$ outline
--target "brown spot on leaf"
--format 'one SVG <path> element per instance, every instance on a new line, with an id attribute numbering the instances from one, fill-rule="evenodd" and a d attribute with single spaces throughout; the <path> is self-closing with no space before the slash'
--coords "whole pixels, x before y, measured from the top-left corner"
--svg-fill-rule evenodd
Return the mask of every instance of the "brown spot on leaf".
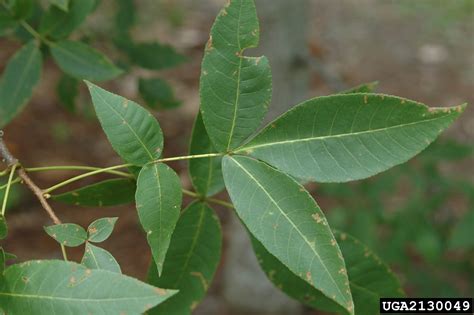
<path id="1" fill-rule="evenodd" d="M 163 296 L 167 294 L 167 290 L 160 288 L 155 288 L 155 292 L 160 295 Z"/>
<path id="2" fill-rule="evenodd" d="M 319 214 L 320 213 L 314 213 L 313 215 L 312 213 L 312 217 L 317 223 L 321 223 L 323 220 Z"/>

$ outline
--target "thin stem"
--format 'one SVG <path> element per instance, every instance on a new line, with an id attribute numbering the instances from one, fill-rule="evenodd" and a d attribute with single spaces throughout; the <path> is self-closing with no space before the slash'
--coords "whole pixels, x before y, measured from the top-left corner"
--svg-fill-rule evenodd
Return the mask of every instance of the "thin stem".
<path id="1" fill-rule="evenodd" d="M 205 201 L 216 204 L 232 209 L 234 209 L 234 208 L 233 204 L 230 203 L 219 199 L 213 198 L 204 198 L 200 195 L 194 192 L 184 189 L 182 189 L 183 194 L 184 194 L 197 199 L 201 199 L 204 201 Z"/>
<path id="2" fill-rule="evenodd" d="M 128 167 L 133 165 L 131 164 L 121 164 L 123 165 L 118 165 L 105 168 L 99 169 L 86 173 L 76 176 L 64 181 L 43 190 L 43 194 L 47 194 L 57 189 L 84 178 L 109 171 L 113 170 Z"/>
<path id="3" fill-rule="evenodd" d="M 88 166 L 48 166 L 44 167 L 39 167 L 23 168 L 28 172 L 38 172 L 47 171 L 68 170 L 89 170 L 87 171 L 103 170 L 104 168 Z M 112 174 L 116 175 L 129 178 L 135 178 L 132 174 L 119 171 L 111 170 L 110 170 L 103 172 L 106 173 Z"/>
<path id="4" fill-rule="evenodd" d="M 191 159 L 204 158 L 211 157 L 215 157 L 222 156 L 225 154 L 221 153 L 210 153 L 206 154 L 190 155 L 184 156 L 172 157 L 168 158 L 164 158 L 152 161 L 151 163 L 165 162 L 172 161 L 184 160 Z"/>
<path id="5" fill-rule="evenodd" d="M 6 188 L 1 211 L 2 216 L 5 216 L 5 213 L 8 199 L 9 195 L 10 189 L 17 165 L 15 164 L 14 164 L 11 170 Z"/>
<path id="6" fill-rule="evenodd" d="M 191 197 L 196 198 L 198 199 L 202 197 L 198 194 L 194 192 L 184 189 L 182 189 L 183 194 L 186 195 L 190 196 Z"/>
<path id="7" fill-rule="evenodd" d="M 12 186 L 17 183 L 21 182 L 21 179 L 22 178 L 18 177 L 16 178 L 11 182 L 11 186 Z M 7 184 L 5 184 L 1 186 L 0 187 L 0 191 L 4 189 L 8 186 L 8 182 Z"/>
<path id="8" fill-rule="evenodd" d="M 62 244 L 60 244 L 63 257 L 64 260 L 67 261 L 68 261 L 68 259 L 66 249 L 64 245 Z"/>

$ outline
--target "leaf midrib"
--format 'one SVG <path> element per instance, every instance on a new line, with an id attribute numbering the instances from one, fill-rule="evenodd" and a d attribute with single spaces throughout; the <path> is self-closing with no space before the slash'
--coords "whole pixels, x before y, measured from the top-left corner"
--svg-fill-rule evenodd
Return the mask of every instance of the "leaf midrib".
<path id="1" fill-rule="evenodd" d="M 446 118 L 456 113 L 450 113 L 442 116 L 430 119 L 420 120 L 420 121 L 403 124 L 387 127 L 367 130 L 358 132 L 348 133 L 333 135 L 329 135 L 297 139 L 278 141 L 259 144 L 251 146 L 245 146 L 235 151 L 236 153 L 244 151 L 251 150 L 258 148 L 278 145 L 295 143 L 329 139 L 346 137 L 362 135 L 363 134 L 368 134 L 400 128 L 408 126 L 420 124 L 445 118 Z"/>
<path id="2" fill-rule="evenodd" d="M 141 295 L 136 297 L 132 297 L 110 298 L 97 299 L 79 298 L 71 298 L 55 296 L 38 295 L 24 294 L 10 293 L 4 292 L 0 292 L 0 296 L 5 296 L 17 298 L 21 298 L 26 299 L 26 298 L 35 299 L 43 299 L 63 301 L 84 302 L 93 302 L 98 303 L 102 302 L 117 301 L 130 300 L 145 299 L 156 298 L 156 295 L 145 296 Z"/>
<path id="3" fill-rule="evenodd" d="M 286 219 L 293 227 L 298 233 L 319 260 L 324 268 L 329 277 L 339 292 L 344 301 L 348 302 L 344 297 L 344 295 L 337 284 L 323 261 L 319 255 L 311 245 L 309 241 L 299 229 L 289 218 L 283 210 L 282 210 L 278 204 L 268 192 L 253 175 L 246 170 L 241 164 L 234 159 L 235 158 L 230 157 L 255 183 L 261 188 L 268 197 L 272 203 L 276 206 L 281 213 Z M 324 290 L 318 289 L 322 292 Z"/>

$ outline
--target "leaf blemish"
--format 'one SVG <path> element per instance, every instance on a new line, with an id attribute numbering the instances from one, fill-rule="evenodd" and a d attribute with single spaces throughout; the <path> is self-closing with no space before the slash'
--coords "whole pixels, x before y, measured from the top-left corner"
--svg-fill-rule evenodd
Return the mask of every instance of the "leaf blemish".
<path id="1" fill-rule="evenodd" d="M 319 214 L 320 213 L 314 213 L 313 215 L 312 213 L 312 217 L 317 223 L 321 223 L 323 220 Z"/>

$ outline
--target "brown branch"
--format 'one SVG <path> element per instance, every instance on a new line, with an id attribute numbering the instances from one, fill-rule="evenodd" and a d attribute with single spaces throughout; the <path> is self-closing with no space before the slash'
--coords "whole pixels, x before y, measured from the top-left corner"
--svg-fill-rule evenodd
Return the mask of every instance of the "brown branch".
<path id="1" fill-rule="evenodd" d="M 47 201 L 44 195 L 42 190 L 36 185 L 19 163 L 18 159 L 15 158 L 11 153 L 2 138 L 4 132 L 0 131 L 0 155 L 5 161 L 9 167 L 16 165 L 19 167 L 17 172 L 19 176 L 30 190 L 33 192 L 40 202 L 42 206 L 55 224 L 61 224 L 61 222 Z"/>

